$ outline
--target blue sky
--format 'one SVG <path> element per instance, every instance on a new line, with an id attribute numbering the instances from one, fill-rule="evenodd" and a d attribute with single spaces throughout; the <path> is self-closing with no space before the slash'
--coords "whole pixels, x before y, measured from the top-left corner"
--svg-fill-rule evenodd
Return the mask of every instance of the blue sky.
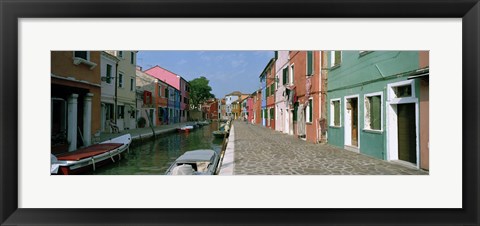
<path id="1" fill-rule="evenodd" d="M 268 62 L 274 55 L 274 51 L 139 51 L 137 57 L 137 64 L 145 70 L 156 65 L 160 66 L 183 77 L 188 81 L 203 76 L 210 80 L 210 85 L 212 88 L 212 92 L 218 99 L 233 91 L 239 91 L 243 93 L 252 93 L 260 87 L 259 76 Z"/>

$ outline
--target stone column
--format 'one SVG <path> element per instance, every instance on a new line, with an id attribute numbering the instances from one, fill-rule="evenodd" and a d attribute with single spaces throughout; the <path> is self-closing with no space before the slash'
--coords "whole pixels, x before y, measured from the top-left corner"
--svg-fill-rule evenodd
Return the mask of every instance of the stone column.
<path id="1" fill-rule="evenodd" d="M 77 101 L 78 95 L 79 94 L 72 94 L 68 99 L 68 117 L 68 122 L 67 139 L 69 143 L 69 146 L 68 151 L 72 151 L 76 150 L 77 146 L 77 113 L 78 115 L 77 109 L 78 99 Z"/>
<path id="2" fill-rule="evenodd" d="M 84 145 L 87 146 L 91 144 L 91 134 L 92 114 L 92 100 L 93 94 L 91 93 L 87 93 L 84 98 L 84 103 L 83 122 L 83 135 L 85 143 Z"/>

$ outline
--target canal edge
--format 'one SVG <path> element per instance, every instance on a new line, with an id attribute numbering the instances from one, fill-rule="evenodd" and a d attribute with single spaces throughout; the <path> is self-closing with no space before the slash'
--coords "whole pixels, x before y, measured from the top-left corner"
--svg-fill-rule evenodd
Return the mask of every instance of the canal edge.
<path id="1" fill-rule="evenodd" d="M 223 160 L 221 164 L 219 175 L 226 175 L 226 176 L 230 175 L 234 175 L 234 146 L 235 136 L 234 127 L 232 123 L 232 126 L 229 132 L 229 134 L 228 141 Z"/>

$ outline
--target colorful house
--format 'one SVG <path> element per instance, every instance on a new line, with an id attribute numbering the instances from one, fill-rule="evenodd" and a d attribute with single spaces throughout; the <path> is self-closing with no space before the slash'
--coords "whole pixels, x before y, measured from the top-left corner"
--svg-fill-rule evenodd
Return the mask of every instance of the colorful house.
<path id="1" fill-rule="evenodd" d="M 230 93 L 225 96 L 225 100 L 226 116 L 229 118 L 236 119 L 236 117 L 234 113 L 233 103 L 238 100 L 241 97 L 242 93 L 238 91 L 233 91 L 235 92 Z M 239 113 L 236 109 L 235 112 Z M 238 114 L 237 116 L 239 116 Z"/>
<path id="2" fill-rule="evenodd" d="M 255 94 L 253 101 L 253 113 L 254 123 L 258 125 L 262 125 L 262 89 L 260 89 L 256 91 Z"/>
<path id="3" fill-rule="evenodd" d="M 275 63 L 276 73 L 276 78 L 278 78 L 277 86 L 274 97 L 275 101 L 275 113 L 276 117 L 275 124 L 275 129 L 278 131 L 289 134 L 293 134 L 293 125 L 291 125 L 293 117 L 293 105 L 291 109 L 287 108 L 287 104 L 290 107 L 289 101 L 289 95 L 290 89 L 286 88 L 293 85 L 293 81 L 290 77 L 294 73 L 290 72 L 289 51 L 277 51 L 277 59 Z"/>
<path id="4" fill-rule="evenodd" d="M 263 126 L 267 126 L 267 121 L 269 122 L 270 115 L 269 115 L 267 107 L 267 97 L 271 96 L 270 88 L 271 84 L 271 81 L 267 83 L 267 72 L 271 72 L 271 68 L 272 68 L 275 62 L 275 58 L 272 58 L 267 64 L 263 71 L 262 72 L 259 77 L 260 81 L 261 91 L 260 93 L 262 94 L 261 101 L 262 101 L 261 106 L 261 112 L 262 112 L 261 116 L 262 120 L 262 124 Z"/>
<path id="5" fill-rule="evenodd" d="M 161 98 L 164 100 L 158 100 L 160 99 L 158 90 L 160 81 L 152 76 L 141 71 L 141 67 L 136 67 L 136 90 L 137 96 L 136 113 L 137 123 L 141 118 L 145 119 L 145 123 L 144 127 L 156 126 L 158 123 L 156 115 L 160 114 L 157 109 L 164 107 L 166 107 L 165 98 Z"/>
<path id="6" fill-rule="evenodd" d="M 92 144 L 92 135 L 101 130 L 100 121 L 101 92 L 100 63 L 101 53 L 97 51 L 51 51 L 51 153 L 56 154 L 75 150 L 79 147 Z"/>
<path id="7" fill-rule="evenodd" d="M 118 69 L 118 63 L 120 59 L 113 55 L 109 53 L 105 52 L 101 52 L 101 64 L 100 66 L 101 74 L 101 130 L 104 132 L 114 132 L 112 124 L 117 124 L 116 91 L 116 84 L 118 81 L 117 73 Z"/>
<path id="8" fill-rule="evenodd" d="M 127 129 L 132 129 L 136 128 L 136 120 L 135 116 L 136 108 L 135 98 L 136 88 L 135 82 L 136 78 L 136 55 L 138 51 L 105 51 L 110 54 L 115 56 L 119 59 L 117 67 L 117 75 L 115 96 L 116 96 L 115 102 L 116 110 L 116 124 L 120 131 Z"/>
<path id="9" fill-rule="evenodd" d="M 247 98 L 246 110 L 247 112 L 247 118 L 248 122 L 253 123 L 254 123 L 254 100 L 256 95 L 256 91 L 249 96 Z"/>
<path id="10" fill-rule="evenodd" d="M 328 78 L 328 113 L 329 117 L 328 142 L 333 145 L 381 159 L 392 161 L 399 161 L 410 164 L 419 168 L 428 168 L 428 75 L 429 71 L 428 60 L 428 52 L 414 51 L 329 51 L 327 55 L 329 64 Z"/>
<path id="11" fill-rule="evenodd" d="M 276 77 L 276 69 L 275 64 L 276 60 L 275 58 L 265 72 L 266 74 L 266 113 L 267 111 L 266 127 L 273 129 L 275 129 L 275 92 L 278 87 L 278 77 Z"/>
<path id="12" fill-rule="evenodd" d="M 184 78 L 180 77 L 180 103 L 181 101 L 180 108 L 180 121 L 182 122 L 186 122 L 189 116 L 189 102 L 190 84 Z"/>
<path id="13" fill-rule="evenodd" d="M 327 120 L 321 116 L 321 112 L 326 110 L 322 106 L 322 101 L 321 88 L 324 83 L 324 79 L 321 78 L 321 71 L 322 69 L 320 63 L 323 59 L 321 51 L 290 51 L 290 66 L 293 80 L 294 88 L 290 91 L 292 95 L 292 104 L 288 104 L 290 110 L 293 104 L 293 120 L 294 134 L 303 139 L 316 144 L 322 140 L 321 126 L 321 122 Z"/>
<path id="14" fill-rule="evenodd" d="M 166 116 L 168 119 L 168 123 L 176 123 L 180 122 L 180 113 L 181 105 L 180 101 L 181 95 L 180 88 L 181 90 L 180 83 L 181 77 L 178 75 L 166 69 L 157 65 L 153 67 L 144 71 L 146 73 L 152 76 L 169 85 L 167 96 L 168 96 L 168 113 Z M 184 109 L 186 108 L 184 104 Z M 185 93 L 186 96 L 186 90 Z"/>

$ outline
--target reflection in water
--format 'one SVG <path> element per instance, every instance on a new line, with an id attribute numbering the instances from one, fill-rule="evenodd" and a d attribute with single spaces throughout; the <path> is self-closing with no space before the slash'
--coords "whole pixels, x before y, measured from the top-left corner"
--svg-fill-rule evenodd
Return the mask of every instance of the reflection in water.
<path id="1" fill-rule="evenodd" d="M 182 133 L 176 132 L 168 134 L 159 135 L 155 140 L 149 140 L 130 149 L 130 153 L 125 153 L 125 158 L 115 163 L 102 167 L 91 173 L 97 175 L 163 175 L 174 160 L 187 151 L 202 149 L 212 149 L 219 153 L 221 149 L 222 139 L 215 139 L 211 133 L 218 129 L 218 123 L 214 122 L 210 124 L 193 130 L 188 133 Z"/>

